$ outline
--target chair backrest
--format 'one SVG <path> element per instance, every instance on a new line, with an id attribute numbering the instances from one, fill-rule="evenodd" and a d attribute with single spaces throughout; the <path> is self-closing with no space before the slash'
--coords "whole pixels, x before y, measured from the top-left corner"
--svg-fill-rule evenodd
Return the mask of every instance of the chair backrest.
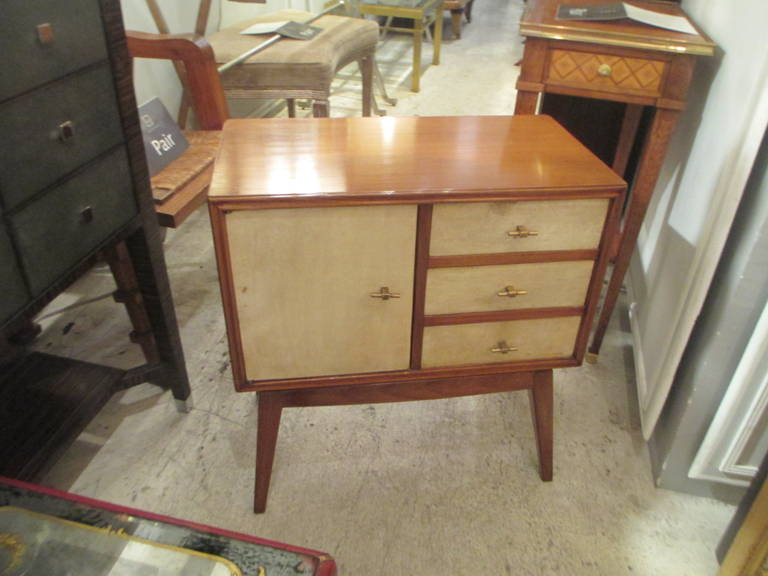
<path id="1" fill-rule="evenodd" d="M 199 128 L 203 130 L 220 130 L 229 115 L 227 103 L 212 48 L 202 36 L 187 34 L 180 35 L 156 34 L 132 31 L 126 31 L 129 52 L 132 57 L 169 60 L 183 63 L 186 73 L 185 84 L 191 98 Z"/>

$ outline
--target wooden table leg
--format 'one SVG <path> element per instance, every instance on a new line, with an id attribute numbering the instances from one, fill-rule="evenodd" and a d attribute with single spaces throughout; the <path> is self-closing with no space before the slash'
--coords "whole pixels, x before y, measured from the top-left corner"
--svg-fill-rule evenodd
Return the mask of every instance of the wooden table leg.
<path id="1" fill-rule="evenodd" d="M 531 115 L 536 114 L 539 96 L 539 92 L 527 91 L 518 91 L 516 99 L 514 115 Z"/>
<path id="2" fill-rule="evenodd" d="M 256 455 L 254 501 L 254 513 L 261 513 L 265 511 L 280 423 L 283 406 L 281 392 L 258 392 L 257 450 Z"/>
<path id="3" fill-rule="evenodd" d="M 553 431 L 554 427 L 553 404 L 553 374 L 552 370 L 534 372 L 533 379 L 533 386 L 529 392 L 531 409 L 539 461 L 540 477 L 542 481 L 551 481 L 553 477 Z"/>
<path id="4" fill-rule="evenodd" d="M 602 308 L 589 351 L 595 358 L 598 354 L 622 285 L 623 280 L 629 265 L 648 205 L 658 178 L 669 141 L 679 118 L 679 110 L 656 109 L 650 131 L 646 139 L 632 189 L 621 235 L 618 251 Z"/>
<path id="5" fill-rule="evenodd" d="M 421 61 L 423 34 L 423 18 L 419 18 L 414 20 L 413 30 L 413 50 L 412 73 L 412 86 L 411 90 L 414 92 L 420 92 Z"/>
<path id="6" fill-rule="evenodd" d="M 189 400 L 191 391 L 167 273 L 159 229 L 156 224 L 152 223 L 138 230 L 128 237 L 125 242 L 134 270 L 144 307 L 151 324 L 160 362 L 163 366 L 162 379 L 155 382 L 171 389 L 179 411 L 186 412 L 191 408 Z"/>

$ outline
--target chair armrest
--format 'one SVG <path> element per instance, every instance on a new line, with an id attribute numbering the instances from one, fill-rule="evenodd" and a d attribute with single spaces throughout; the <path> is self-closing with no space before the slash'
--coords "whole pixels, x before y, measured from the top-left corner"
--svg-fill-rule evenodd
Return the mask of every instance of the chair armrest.
<path id="1" fill-rule="evenodd" d="M 204 37 L 191 34 L 176 35 L 126 31 L 127 42 L 130 55 L 135 58 L 162 59 L 182 62 L 186 71 L 186 82 L 200 128 L 206 130 L 220 130 L 229 115 L 227 104 L 216 63 L 213 49 Z"/>

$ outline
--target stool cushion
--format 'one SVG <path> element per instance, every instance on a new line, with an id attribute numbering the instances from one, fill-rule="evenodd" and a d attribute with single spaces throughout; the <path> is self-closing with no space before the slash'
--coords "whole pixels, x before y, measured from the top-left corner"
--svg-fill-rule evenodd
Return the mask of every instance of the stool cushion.
<path id="1" fill-rule="evenodd" d="M 375 50 L 378 39 L 378 23 L 366 20 L 342 16 L 326 15 L 311 24 L 324 30 L 311 40 L 297 40 L 285 38 L 224 73 L 221 78 L 226 91 L 239 90 L 245 91 L 258 90 L 278 91 L 283 90 L 329 91 L 335 72 L 341 67 Z M 252 35 L 241 35 L 241 31 L 253 24 L 286 20 L 302 21 L 311 17 L 310 13 L 294 10 L 283 10 L 264 16 L 240 22 L 234 26 L 223 29 L 207 37 L 215 53 L 217 63 L 222 64 L 237 57 L 270 37 L 270 34 Z"/>
<path id="2" fill-rule="evenodd" d="M 467 0 L 445 0 L 443 6 L 445 10 L 451 10 L 464 9 L 467 3 Z"/>

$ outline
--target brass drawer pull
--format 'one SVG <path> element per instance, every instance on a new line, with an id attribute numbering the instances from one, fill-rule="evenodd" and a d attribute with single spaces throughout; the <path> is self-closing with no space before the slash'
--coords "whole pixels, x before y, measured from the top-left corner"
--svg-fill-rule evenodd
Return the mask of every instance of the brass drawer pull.
<path id="1" fill-rule="evenodd" d="M 42 45 L 46 45 L 54 43 L 55 37 L 53 28 L 50 23 L 44 23 L 36 26 L 38 40 Z"/>
<path id="2" fill-rule="evenodd" d="M 58 130 L 58 137 L 61 142 L 66 142 L 72 139 L 75 135 L 74 124 L 72 121 L 66 121 L 59 125 Z"/>
<path id="3" fill-rule="evenodd" d="M 505 286 L 504 290 L 497 293 L 498 297 L 512 297 L 512 298 L 528 294 L 528 290 L 517 290 L 512 286 Z"/>
<path id="4" fill-rule="evenodd" d="M 612 69 L 610 65 L 606 63 L 603 63 L 598 67 L 597 71 L 598 75 L 605 77 L 607 77 L 611 75 L 612 71 Z"/>
<path id="5" fill-rule="evenodd" d="M 527 238 L 531 236 L 538 236 L 538 231 L 530 230 L 523 226 L 517 226 L 515 230 L 507 232 L 507 235 L 513 238 Z"/>
<path id="6" fill-rule="evenodd" d="M 400 293 L 396 293 L 390 292 L 389 287 L 380 287 L 379 292 L 370 293 L 370 297 L 375 298 L 379 298 L 384 301 L 395 298 L 399 298 L 401 297 Z"/>
<path id="7" fill-rule="evenodd" d="M 505 340 L 500 340 L 496 346 L 489 350 L 493 353 L 497 353 L 506 354 L 510 352 L 514 352 L 519 349 L 516 347 L 509 346 Z"/>

